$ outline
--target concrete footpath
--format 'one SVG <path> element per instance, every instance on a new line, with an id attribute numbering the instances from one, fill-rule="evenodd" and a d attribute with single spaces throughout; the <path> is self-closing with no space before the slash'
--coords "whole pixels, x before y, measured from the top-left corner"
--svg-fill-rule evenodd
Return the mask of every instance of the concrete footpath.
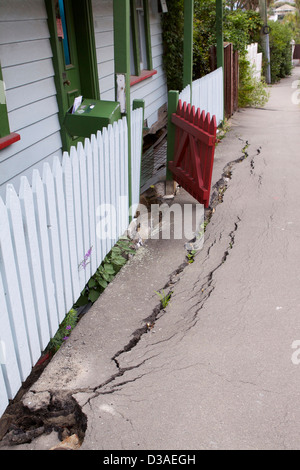
<path id="1" fill-rule="evenodd" d="M 203 249 L 197 253 L 194 263 L 186 265 L 185 240 L 148 240 L 120 273 L 78 325 L 67 342 L 56 355 L 24 399 L 24 403 L 40 421 L 40 428 L 45 429 L 63 416 L 67 426 L 83 440 L 80 450 L 123 450 L 300 449 L 300 244 L 300 214 L 299 210 L 300 152 L 299 148 L 300 108 L 292 99 L 294 82 L 300 79 L 300 67 L 295 67 L 292 76 L 271 87 L 271 98 L 264 109 L 245 109 L 235 114 L 231 121 L 231 129 L 217 147 L 213 179 L 213 197 L 219 199 L 206 230 Z M 41 434 L 39 438 L 16 448 L 23 449 L 50 449 L 58 443 L 58 433 Z M 170 302 L 165 309 L 160 309 L 159 299 L 155 291 L 173 292 Z M 174 202 L 192 202 L 191 197 L 180 190 Z"/>

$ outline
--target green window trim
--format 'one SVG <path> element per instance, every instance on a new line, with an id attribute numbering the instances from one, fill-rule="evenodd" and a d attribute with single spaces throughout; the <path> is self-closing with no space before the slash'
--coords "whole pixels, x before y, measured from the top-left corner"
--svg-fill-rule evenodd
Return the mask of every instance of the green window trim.
<path id="1" fill-rule="evenodd" d="M 131 75 L 138 77 L 142 75 L 144 69 L 149 71 L 153 70 L 152 51 L 151 45 L 150 22 L 149 4 L 149 0 L 139 0 L 142 7 L 143 7 L 144 21 L 144 31 L 140 32 L 139 23 L 140 20 L 138 16 L 137 5 L 137 0 L 130 0 L 131 14 L 131 34 L 132 46 L 131 44 L 134 66 L 134 74 L 131 69 Z M 144 41 L 144 45 L 146 56 L 147 66 L 141 69 L 141 56 L 143 53 L 141 50 L 142 46 L 140 41 Z M 141 38 L 141 34 L 143 35 Z"/>
<path id="2" fill-rule="evenodd" d="M 10 131 L 8 117 L 6 102 L 6 98 L 5 89 L 2 72 L 1 67 L 1 63 L 0 66 L 0 138 L 6 137 L 6 136 L 10 134 Z"/>
<path id="3" fill-rule="evenodd" d="M 16 142 L 20 140 L 20 135 L 16 133 L 11 133 L 10 130 L 6 101 L 5 85 L 3 79 L 1 64 L 0 65 L 0 150 L 1 150 Z"/>

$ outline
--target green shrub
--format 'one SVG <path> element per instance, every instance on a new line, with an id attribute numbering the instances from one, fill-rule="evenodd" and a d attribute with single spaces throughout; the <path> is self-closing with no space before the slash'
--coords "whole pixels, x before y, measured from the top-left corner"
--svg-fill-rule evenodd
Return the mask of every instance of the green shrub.
<path id="1" fill-rule="evenodd" d="M 163 58 L 164 64 L 164 69 L 167 77 L 168 89 L 178 90 L 182 91 L 183 75 L 183 53 L 184 31 L 184 0 L 167 0 L 168 9 L 168 13 L 164 14 L 162 20 L 164 52 Z M 216 45 L 216 4 L 215 0 L 196 0 L 194 14 L 194 39 L 193 62 L 193 81 L 211 72 L 210 59 L 210 47 Z M 224 42 L 232 42 L 234 50 L 243 51 L 247 44 L 258 41 L 262 22 L 259 13 L 252 11 L 243 11 L 240 9 L 234 11 L 224 8 Z"/>
<path id="2" fill-rule="evenodd" d="M 291 48 L 292 32 L 288 25 L 283 23 L 270 21 L 269 25 L 270 27 L 270 52 L 271 74 L 271 79 L 272 83 L 277 83 L 280 79 L 290 75 L 292 68 Z"/>
<path id="3" fill-rule="evenodd" d="M 259 41 L 260 31 L 263 23 L 259 13 L 252 10 L 248 10 L 244 11 L 239 9 L 233 11 L 225 10 L 224 15 L 224 41 L 232 43 L 234 50 L 238 50 L 242 54 L 243 54 L 247 45 Z"/>
<path id="4" fill-rule="evenodd" d="M 184 0 L 167 0 L 168 9 L 168 13 L 163 14 L 162 19 L 162 25 L 164 50 L 163 59 L 164 69 L 166 74 L 168 87 L 169 90 L 182 90 L 183 86 L 183 48 L 184 26 Z"/>
<path id="5" fill-rule="evenodd" d="M 210 47 L 216 45 L 216 4 L 215 0 L 203 0 L 195 2 L 194 23 L 194 36 L 193 65 L 193 80 L 200 78 L 211 72 L 210 61 Z"/>
<path id="6" fill-rule="evenodd" d="M 267 102 L 269 98 L 269 94 L 268 87 L 265 82 L 263 78 L 259 81 L 253 75 L 249 61 L 246 59 L 245 55 L 241 55 L 239 63 L 239 87 L 238 104 L 240 108 L 249 107 L 263 107 Z"/>

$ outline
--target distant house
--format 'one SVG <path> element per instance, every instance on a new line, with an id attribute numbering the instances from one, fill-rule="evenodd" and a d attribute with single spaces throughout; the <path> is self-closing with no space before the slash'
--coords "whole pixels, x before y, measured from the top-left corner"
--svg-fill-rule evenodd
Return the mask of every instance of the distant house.
<path id="1" fill-rule="evenodd" d="M 44 162 L 52 162 L 54 155 L 62 157 L 62 153 L 78 142 L 80 136 L 70 135 L 65 125 L 65 117 L 78 96 L 103 102 L 103 113 L 107 113 L 104 102 L 125 102 L 126 112 L 130 112 L 130 106 L 135 98 L 143 99 L 145 103 L 145 127 L 155 131 L 159 126 L 159 121 L 167 102 L 167 86 L 162 64 L 163 55 L 161 21 L 163 1 L 157 0 L 132 0 L 116 4 L 116 0 L 0 0 L 0 195 L 4 196 L 6 183 L 18 183 L 21 175 L 31 176 L 33 168 L 41 169 Z M 124 83 L 117 80 L 118 74 L 123 75 Z"/>
<path id="2" fill-rule="evenodd" d="M 283 19 L 286 15 L 291 13 L 295 13 L 297 9 L 293 6 L 289 4 L 286 4 L 279 7 L 274 10 L 274 14 L 278 16 L 278 20 L 279 20 Z"/>

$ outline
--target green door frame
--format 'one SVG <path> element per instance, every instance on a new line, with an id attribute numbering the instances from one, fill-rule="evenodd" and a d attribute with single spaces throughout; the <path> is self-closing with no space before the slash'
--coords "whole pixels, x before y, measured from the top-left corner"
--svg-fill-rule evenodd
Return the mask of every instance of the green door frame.
<path id="1" fill-rule="evenodd" d="M 10 133 L 10 129 L 7 111 L 6 100 L 5 89 L 2 72 L 1 66 L 1 62 L 0 65 L 0 138 L 7 137 Z"/>
<path id="2" fill-rule="evenodd" d="M 125 78 L 125 90 L 126 110 L 124 114 L 126 115 L 128 127 L 128 187 L 129 205 L 130 209 L 132 206 L 132 192 L 131 181 L 132 177 L 131 172 L 131 121 L 130 76 L 130 0 L 113 0 L 114 32 L 114 51 L 115 73 L 116 80 L 115 91 L 115 99 L 117 102 L 117 76 L 122 74 Z M 129 214 L 131 219 L 134 214 Z"/>
<path id="3" fill-rule="evenodd" d="M 98 76 L 96 53 L 95 39 L 92 7 L 91 0 L 72 0 L 72 6 L 74 14 L 74 20 L 76 35 L 79 39 L 76 44 L 78 53 L 79 65 L 79 70 L 81 81 L 81 90 L 84 97 L 94 99 L 100 99 L 99 81 Z M 55 80 L 59 112 L 58 114 L 60 123 L 62 143 L 64 151 L 69 151 L 72 144 L 72 139 L 68 135 L 64 127 L 64 122 L 65 114 L 68 108 L 68 104 L 64 89 L 63 78 L 64 66 L 59 49 L 60 46 L 57 31 L 56 18 L 54 9 L 53 0 L 45 0 L 48 18 L 48 23 L 50 34 L 50 38 L 53 55 L 53 63 L 55 74 Z"/>

